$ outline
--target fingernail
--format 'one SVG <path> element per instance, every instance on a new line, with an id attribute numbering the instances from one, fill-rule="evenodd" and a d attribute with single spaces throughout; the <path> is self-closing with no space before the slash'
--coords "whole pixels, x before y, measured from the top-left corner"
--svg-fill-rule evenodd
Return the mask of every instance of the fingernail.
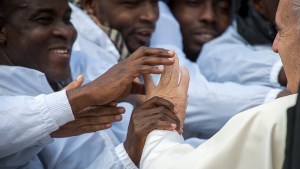
<path id="1" fill-rule="evenodd" d="M 174 113 L 177 114 L 178 114 L 178 111 L 176 107 L 174 107 Z"/>
<path id="2" fill-rule="evenodd" d="M 120 107 L 117 109 L 118 113 L 125 113 L 125 109 L 122 107 Z"/>
<path id="3" fill-rule="evenodd" d="M 76 78 L 77 81 L 82 79 L 83 75 L 82 74 L 80 75 Z"/>
<path id="4" fill-rule="evenodd" d="M 167 58 L 168 60 L 173 61 L 176 59 L 173 57 L 170 58 Z"/>
<path id="5" fill-rule="evenodd" d="M 175 130 L 177 126 L 176 124 L 171 124 L 171 127 Z"/>
<path id="6" fill-rule="evenodd" d="M 167 50 L 168 55 L 169 54 L 172 54 L 174 52 L 171 50 Z"/>
<path id="7" fill-rule="evenodd" d="M 110 124 L 106 124 L 105 127 L 109 128 L 113 125 Z"/>
<path id="8" fill-rule="evenodd" d="M 116 120 L 121 120 L 122 118 L 122 116 L 118 115 L 116 116 L 115 117 Z"/>

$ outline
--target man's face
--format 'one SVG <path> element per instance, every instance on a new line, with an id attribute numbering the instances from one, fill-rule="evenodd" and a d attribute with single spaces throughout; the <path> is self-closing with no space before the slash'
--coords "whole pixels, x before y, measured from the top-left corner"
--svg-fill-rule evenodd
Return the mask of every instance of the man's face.
<path id="1" fill-rule="evenodd" d="M 159 14 L 158 9 L 158 4 L 157 0 L 96 0 L 95 7 L 95 12 L 101 23 L 117 30 L 122 34 L 128 47 L 130 52 L 134 52 L 137 49 L 142 46 L 149 46 L 151 36 L 154 31 L 156 22 L 158 18 Z"/>
<path id="2" fill-rule="evenodd" d="M 280 0 L 277 13 L 276 14 L 276 23 L 278 31 L 275 39 L 273 43 L 273 48 L 274 52 L 279 53 L 280 56 L 283 63 L 284 69 L 287 77 L 288 83 L 288 87 L 291 92 L 296 93 L 298 89 L 298 87 L 300 80 L 300 45 L 299 47 L 300 39 L 300 30 L 296 28 L 298 22 L 296 16 L 292 10 L 292 4 L 291 0 Z"/>
<path id="3" fill-rule="evenodd" d="M 186 54 L 191 53 L 198 56 L 201 50 L 203 45 L 207 42 L 215 38 L 225 31 L 228 26 L 229 26 L 231 18 L 231 0 L 174 0 L 174 1 L 171 7 L 173 13 L 179 22 L 181 26 L 181 30 L 183 37 L 183 41 Z"/>
<path id="4" fill-rule="evenodd" d="M 65 80 L 70 76 L 70 69 L 69 64 L 71 49 L 76 37 L 76 31 L 70 22 L 70 15 L 71 11 L 68 5 L 68 0 L 22 0 L 22 2 L 14 4 L 18 9 L 8 14 L 9 15 L 2 30 L 2 32 L 6 38 L 6 41 L 1 46 L 3 51 L 16 66 L 21 66 L 38 70 L 46 74 L 49 82 L 55 82 Z"/>

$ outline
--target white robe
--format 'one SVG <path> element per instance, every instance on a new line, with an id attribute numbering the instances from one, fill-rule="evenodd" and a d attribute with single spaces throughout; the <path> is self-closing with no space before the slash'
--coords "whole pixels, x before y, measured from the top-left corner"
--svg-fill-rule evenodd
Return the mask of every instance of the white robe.
<path id="1" fill-rule="evenodd" d="M 295 105 L 296 101 L 297 95 L 291 95 L 254 108 L 234 116 L 219 132 L 199 147 L 195 149 L 190 146 L 183 143 L 183 138 L 175 132 L 161 131 L 154 131 L 148 135 L 143 152 L 140 165 L 141 169 L 197 169 L 281 169 L 283 164 L 284 158 L 287 122 L 287 109 Z"/>

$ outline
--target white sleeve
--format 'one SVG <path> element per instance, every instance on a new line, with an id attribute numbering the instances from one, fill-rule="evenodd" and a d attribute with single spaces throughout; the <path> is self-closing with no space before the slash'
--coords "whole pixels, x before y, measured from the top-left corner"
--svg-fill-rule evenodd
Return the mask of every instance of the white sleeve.
<path id="1" fill-rule="evenodd" d="M 220 82 L 231 81 L 243 84 L 248 84 L 261 85 L 275 87 L 279 87 L 278 76 L 281 69 L 282 65 L 279 55 L 273 52 L 270 46 L 265 46 L 258 48 L 244 43 L 238 35 L 231 35 L 235 32 L 234 28 L 230 27 L 223 35 L 205 44 L 198 58 L 197 63 L 200 67 L 203 72 L 204 76 L 208 78 L 209 81 Z"/>
<path id="2" fill-rule="evenodd" d="M 140 169 L 179 169 L 183 168 L 196 169 L 214 169 L 218 168 L 251 169 L 278 169 L 282 168 L 284 157 L 286 130 L 287 123 L 286 118 L 286 113 L 287 109 L 295 104 L 296 96 L 286 97 L 287 98 L 278 99 L 268 104 L 249 110 L 234 117 L 215 135 L 210 139 L 195 149 L 188 145 L 183 143 L 183 139 L 177 132 L 165 131 L 161 131 L 157 130 L 150 133 L 147 138 L 144 147 L 140 164 Z"/>
<path id="3" fill-rule="evenodd" d="M 75 120 L 69 104 L 67 96 L 65 91 L 61 91 L 59 92 L 47 95 L 40 95 L 36 97 L 22 96 L 0 96 L 0 158 L 2 158 L 11 155 L 38 143 L 41 140 L 46 137 L 50 140 L 49 134 L 58 129 L 62 125 L 70 121 Z"/>
<path id="4" fill-rule="evenodd" d="M 41 152 L 39 156 L 45 168 L 60 169 L 100 169 L 138 169 L 129 157 L 127 153 L 123 147 L 123 144 L 119 144 L 115 139 L 115 138 L 110 131 L 110 129 L 96 132 L 73 137 L 55 139 L 53 143 L 46 146 Z"/>

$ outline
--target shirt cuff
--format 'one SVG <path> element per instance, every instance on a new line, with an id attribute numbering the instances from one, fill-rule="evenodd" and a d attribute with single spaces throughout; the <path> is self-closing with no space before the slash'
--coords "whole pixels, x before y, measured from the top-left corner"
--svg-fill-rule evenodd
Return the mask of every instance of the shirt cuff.
<path id="1" fill-rule="evenodd" d="M 45 96 L 46 101 L 48 108 L 49 115 L 53 120 L 56 124 L 59 127 L 65 124 L 66 123 L 74 120 L 74 115 L 73 115 L 71 107 L 68 100 L 67 95 L 65 90 L 61 90 L 63 91 L 56 92 Z"/>
<path id="2" fill-rule="evenodd" d="M 268 102 L 276 99 L 278 95 L 282 90 L 278 89 L 271 89 L 268 93 L 266 97 L 265 98 L 264 103 L 267 103 Z"/>
<path id="3" fill-rule="evenodd" d="M 271 84 L 277 84 L 275 85 L 280 86 L 279 84 L 278 77 L 281 69 L 283 65 L 282 64 L 281 60 L 280 60 L 274 64 L 271 70 L 270 76 L 270 80 Z"/>
<path id="4" fill-rule="evenodd" d="M 115 149 L 117 155 L 123 165 L 124 165 L 125 169 L 138 169 L 136 165 L 133 162 L 127 153 L 124 147 L 123 143 L 122 143 L 118 145 Z"/>

